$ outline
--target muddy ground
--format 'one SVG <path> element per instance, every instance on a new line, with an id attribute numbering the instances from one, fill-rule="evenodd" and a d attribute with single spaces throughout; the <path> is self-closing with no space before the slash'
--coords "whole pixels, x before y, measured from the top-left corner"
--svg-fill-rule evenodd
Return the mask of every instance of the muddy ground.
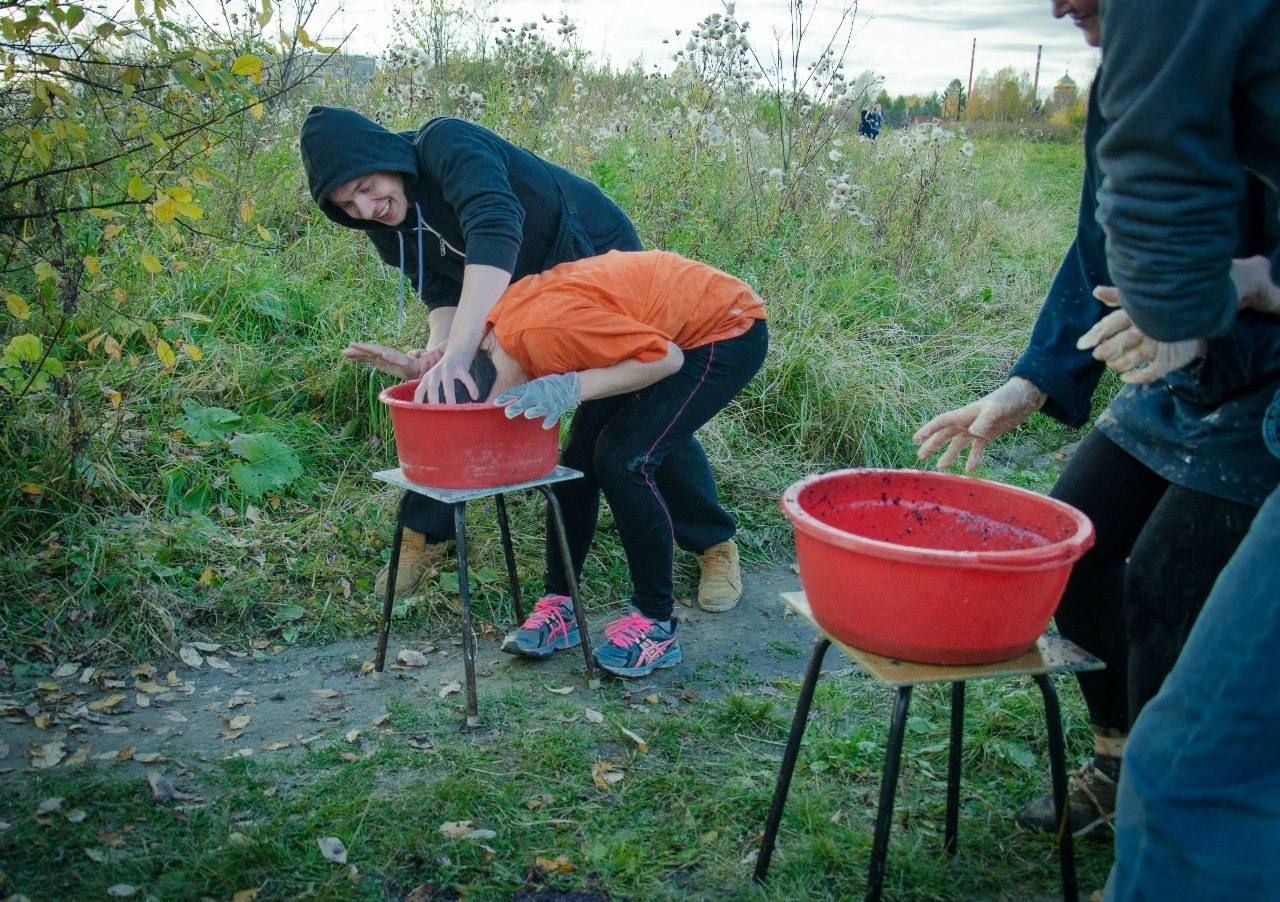
<path id="1" fill-rule="evenodd" d="M 233 756 L 258 757 L 295 754 L 312 745 L 353 744 L 352 732 L 375 734 L 389 702 L 400 701 L 416 706 L 442 706 L 456 713 L 460 730 L 466 718 L 459 616 L 445 610 L 441 629 L 430 636 L 397 633 L 393 624 L 384 673 L 371 671 L 376 637 L 315 647 L 184 646 L 182 660 L 65 665 L 44 676 L 10 676 L 0 679 L 0 772 L 7 780 L 84 766 L 109 767 L 121 777 L 138 776 L 166 761 L 187 766 Z M 663 704 L 679 705 L 681 693 L 707 697 L 742 690 L 778 695 L 770 680 L 801 678 L 815 633 L 803 619 L 786 613 L 779 594 L 800 589 L 792 564 L 745 573 L 741 604 L 729 612 L 714 614 L 681 605 L 683 663 L 639 680 L 620 680 L 604 674 L 602 691 L 617 696 L 657 696 Z M 502 653 L 498 644 L 509 623 L 484 624 L 477 640 L 477 688 L 482 729 L 487 705 L 516 685 L 528 688 L 528 698 L 592 700 L 579 649 L 559 652 L 546 662 L 527 662 Z M 591 618 L 592 641 L 600 641 L 604 622 L 619 613 L 610 611 Z M 828 666 L 845 666 L 832 657 Z"/>

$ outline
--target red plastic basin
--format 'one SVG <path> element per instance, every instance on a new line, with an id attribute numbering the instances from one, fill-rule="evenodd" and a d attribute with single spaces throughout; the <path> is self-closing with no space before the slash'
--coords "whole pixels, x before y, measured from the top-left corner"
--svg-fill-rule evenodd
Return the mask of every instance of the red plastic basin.
<path id="1" fill-rule="evenodd" d="M 977 664 L 1006 660 L 1031 648 L 1054 614 L 1074 562 L 1094 544 L 1093 527 L 1087 517 L 1068 504 L 1025 490 L 971 477 L 910 470 L 852 469 L 811 476 L 790 486 L 781 499 L 782 512 L 793 522 L 801 583 L 816 621 L 831 635 L 852 646 L 893 658 L 936 664 Z"/>
<path id="2" fill-rule="evenodd" d="M 442 404 L 416 404 L 412 400 L 418 379 L 386 388 L 378 399 L 389 407 L 399 462 L 407 480 L 432 487 L 463 489 L 490 488 L 537 479 L 551 472 L 557 464 L 559 429 L 542 429 L 542 419 L 507 419 L 504 409 L 488 403 Z"/>

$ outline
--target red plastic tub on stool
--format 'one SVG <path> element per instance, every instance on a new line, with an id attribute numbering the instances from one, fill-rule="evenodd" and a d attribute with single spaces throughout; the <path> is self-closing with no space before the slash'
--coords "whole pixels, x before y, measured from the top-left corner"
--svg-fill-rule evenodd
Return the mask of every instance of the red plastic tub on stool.
<path id="1" fill-rule="evenodd" d="M 853 647 L 903 660 L 946 665 L 991 663 L 1008 659 L 1030 649 L 1048 624 L 1062 596 L 1072 565 L 1094 544 L 1093 526 L 1085 515 L 1065 503 L 1025 490 L 972 477 L 911 470 L 851 469 L 808 477 L 790 486 L 781 499 L 782 510 L 793 523 L 801 583 L 816 621 L 831 635 Z"/>
<path id="2" fill-rule="evenodd" d="M 550 473 L 557 465 L 559 429 L 542 429 L 542 419 L 507 418 L 504 409 L 490 403 L 420 404 L 412 402 L 418 379 L 386 388 L 378 399 L 389 407 L 399 462 L 406 478 L 413 482 L 439 488 L 462 489 L 493 488 L 537 479 Z"/>

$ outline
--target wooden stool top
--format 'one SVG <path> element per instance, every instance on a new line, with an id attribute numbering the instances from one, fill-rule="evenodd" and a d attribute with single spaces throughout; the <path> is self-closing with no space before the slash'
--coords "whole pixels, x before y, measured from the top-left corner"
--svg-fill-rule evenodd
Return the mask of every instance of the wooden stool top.
<path id="1" fill-rule="evenodd" d="M 897 688 L 912 685 L 943 682 L 958 682 L 995 677 L 1103 670 L 1105 664 L 1073 643 L 1059 636 L 1047 633 L 1041 636 L 1031 650 L 1005 661 L 974 665 L 938 665 L 898 660 L 853 647 L 830 635 L 815 621 L 805 592 L 781 592 L 782 599 L 791 610 L 803 617 L 868 673 L 889 687 Z"/>
<path id="2" fill-rule="evenodd" d="M 505 493 L 578 478 L 585 475 L 580 471 L 558 465 L 554 470 L 540 478 L 523 482 L 487 488 L 468 488 L 460 489 L 428 486 L 411 481 L 405 477 L 401 468 L 378 471 L 372 474 L 373 478 L 403 489 L 449 504 L 454 504 Z"/>

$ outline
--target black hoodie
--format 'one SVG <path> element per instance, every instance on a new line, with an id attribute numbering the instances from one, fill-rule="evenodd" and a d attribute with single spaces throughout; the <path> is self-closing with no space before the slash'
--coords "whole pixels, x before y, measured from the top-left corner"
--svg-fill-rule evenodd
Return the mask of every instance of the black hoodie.
<path id="1" fill-rule="evenodd" d="M 352 110 L 317 105 L 310 110 L 300 133 L 301 152 L 311 194 L 327 217 L 341 225 L 366 231 L 383 261 L 406 272 L 430 309 L 458 305 L 464 264 L 486 264 L 512 273 L 513 281 L 560 263 L 615 250 L 642 249 L 631 221 L 596 185 L 544 160 L 470 121 L 449 117 L 432 119 L 416 132 L 392 132 Z M 410 207 L 402 224 L 393 227 L 374 221 L 353 219 L 328 200 L 330 192 L 357 177 L 378 171 L 402 174 Z"/>

